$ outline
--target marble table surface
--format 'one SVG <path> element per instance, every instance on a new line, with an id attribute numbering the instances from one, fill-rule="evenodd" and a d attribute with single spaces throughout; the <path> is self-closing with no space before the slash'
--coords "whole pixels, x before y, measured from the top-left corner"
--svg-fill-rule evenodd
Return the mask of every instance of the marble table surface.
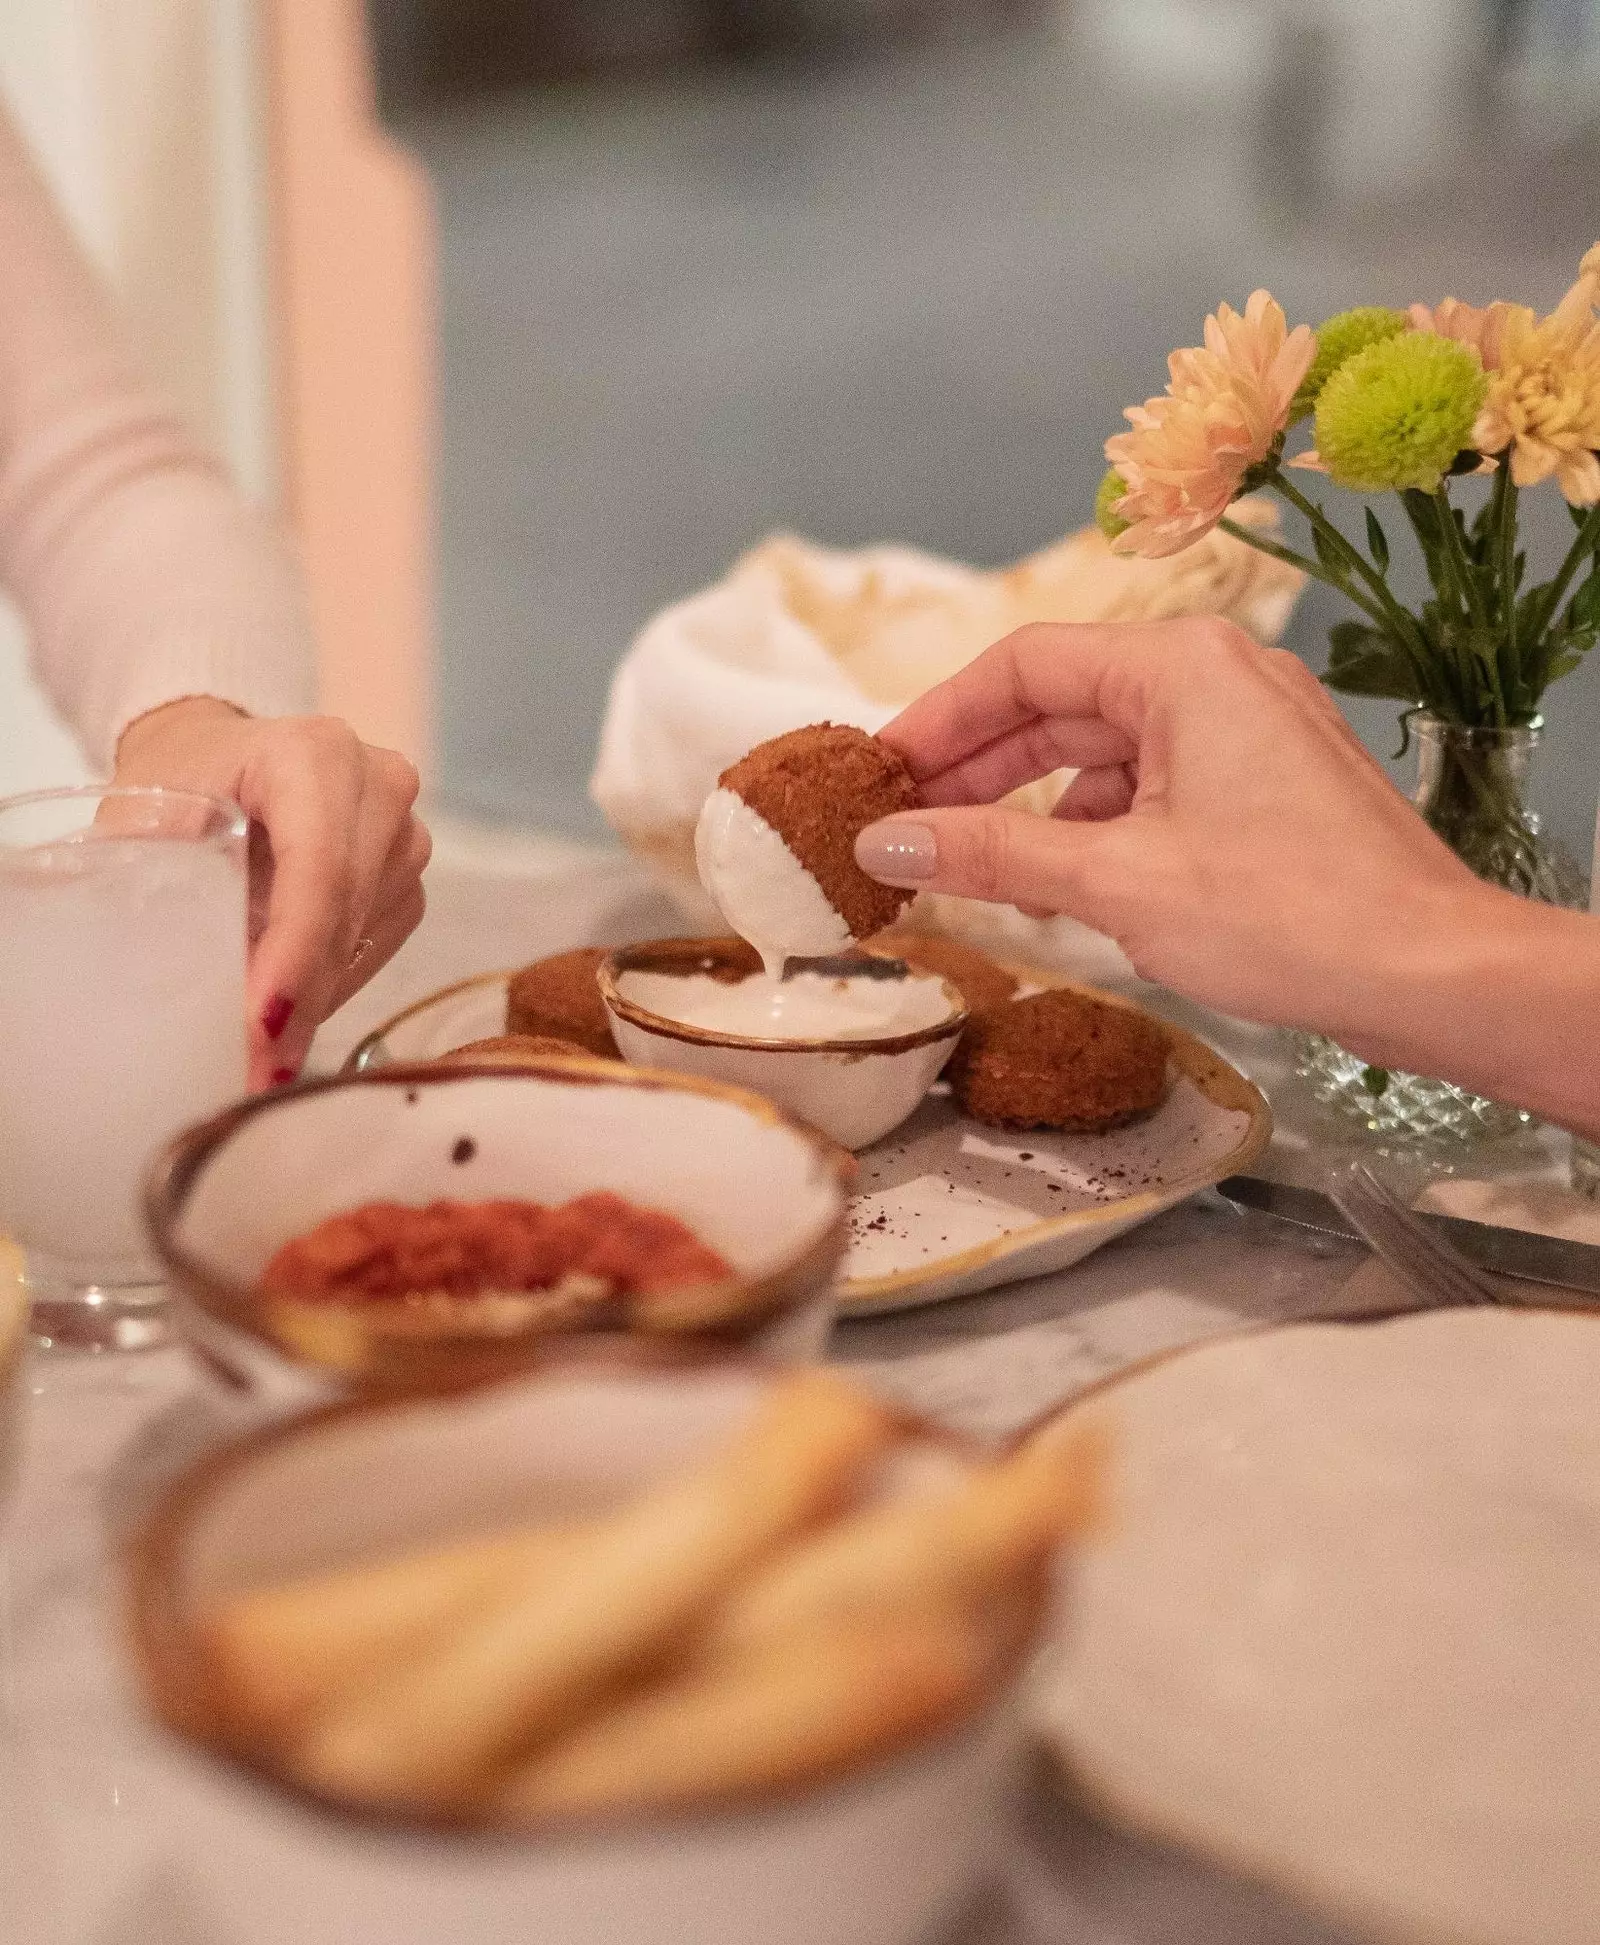
<path id="1" fill-rule="evenodd" d="M 114 1566 L 119 1539 L 164 1476 L 226 1431 L 185 1353 L 171 1348 L 138 1356 L 38 1356 L 28 1372 L 29 1423 L 21 1476 L 0 1519 L 0 1945 L 232 1945 L 227 1913 L 197 1894 L 186 1871 L 184 1804 L 206 1779 L 139 1711 L 118 1640 Z M 1366 1259 L 1362 1249 L 1240 1213 L 1209 1193 L 1146 1224 L 1069 1271 L 933 1307 L 838 1325 L 830 1354 L 909 1402 L 982 1436 L 1011 1432 L 1086 1385 L 1152 1353 L 1245 1325 L 1338 1312 L 1353 1301 L 1344 1286 Z M 959 1935 L 970 1945 L 1339 1945 L 1341 1935 L 1277 1897 L 1107 1828 L 1078 1813 L 1042 1774 L 1016 1826 L 995 1832 L 996 1881 Z M 323 1035 L 314 1058 L 329 1065 L 385 1012 L 449 979 L 590 940 L 612 941 L 675 929 L 674 917 L 633 866 L 609 854 L 445 830 L 427 923 L 413 945 Z M 1279 1108 L 1281 1129 L 1268 1165 L 1282 1176 L 1309 1179 L 1338 1137 L 1293 1096 L 1279 1039 L 1139 991 L 1204 1034 L 1262 1082 Z M 1106 943 L 1065 930 L 1053 955 L 1073 971 L 1131 991 L 1139 985 Z M 1538 1137 L 1493 1160 L 1499 1172 L 1551 1179 L 1561 1156 Z M 337 1939 L 294 1938 L 283 1945 L 341 1945 Z M 463 1912 L 462 1938 L 480 1940 Z"/>

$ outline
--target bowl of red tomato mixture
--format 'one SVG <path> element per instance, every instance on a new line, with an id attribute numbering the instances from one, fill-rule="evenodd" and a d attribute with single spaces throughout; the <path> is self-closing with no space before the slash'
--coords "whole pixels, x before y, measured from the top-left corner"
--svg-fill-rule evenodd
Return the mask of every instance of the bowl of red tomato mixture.
<path id="1" fill-rule="evenodd" d="M 176 1321 L 203 1365 L 240 1399 L 289 1406 L 350 1393 L 438 1391 L 525 1367 L 549 1344 L 579 1337 L 638 1338 L 663 1347 L 743 1346 L 781 1357 L 816 1356 L 826 1337 L 853 1164 L 843 1150 L 754 1094 L 691 1077 L 554 1054 L 514 1070 L 486 1063 L 399 1067 L 317 1081 L 244 1101 L 178 1136 L 158 1155 L 146 1183 L 146 1219 L 171 1281 Z"/>

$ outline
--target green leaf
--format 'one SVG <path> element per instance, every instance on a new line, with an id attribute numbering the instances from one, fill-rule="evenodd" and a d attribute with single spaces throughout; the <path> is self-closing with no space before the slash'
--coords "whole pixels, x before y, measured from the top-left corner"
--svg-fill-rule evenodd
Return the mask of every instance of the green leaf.
<path id="1" fill-rule="evenodd" d="M 1330 659 L 1324 682 L 1340 693 L 1417 702 L 1416 685 L 1405 654 L 1397 642 L 1386 633 L 1357 621 L 1344 621 L 1330 629 Z"/>
<path id="2" fill-rule="evenodd" d="M 1516 610 L 1518 639 L 1526 643 L 1538 642 L 1551 621 L 1551 598 L 1553 591 L 1553 582 L 1543 582 L 1528 590 L 1518 601 Z"/>
<path id="3" fill-rule="evenodd" d="M 1580 630 L 1600 629 L 1600 570 L 1596 570 L 1582 583 L 1571 599 L 1566 612 L 1565 623 L 1568 628 Z"/>
<path id="4" fill-rule="evenodd" d="M 1339 551 L 1336 540 L 1321 523 L 1312 523 L 1312 534 L 1315 552 L 1319 563 L 1331 572 L 1342 573 L 1347 565 L 1343 556 Z"/>
<path id="5" fill-rule="evenodd" d="M 1372 558 L 1380 573 L 1387 573 L 1390 561 L 1389 546 L 1382 526 L 1371 508 L 1367 507 L 1365 511 L 1366 530 L 1369 548 Z"/>
<path id="6" fill-rule="evenodd" d="M 1523 678 L 1528 706 L 1536 708 L 1540 697 L 1546 688 L 1578 667 L 1595 644 L 1600 628 L 1592 624 L 1580 627 L 1564 625 L 1547 633 L 1527 656 Z"/>
<path id="7" fill-rule="evenodd" d="M 1414 532 L 1428 568 L 1430 581 L 1436 589 L 1441 585 L 1443 574 L 1442 558 L 1444 542 L 1436 505 L 1431 495 L 1409 487 L 1400 494 L 1401 503 Z"/>
<path id="8" fill-rule="evenodd" d="M 1514 564 L 1513 585 L 1514 589 L 1520 589 L 1525 576 L 1527 561 L 1527 555 L 1525 550 L 1519 550 L 1514 557 Z"/>

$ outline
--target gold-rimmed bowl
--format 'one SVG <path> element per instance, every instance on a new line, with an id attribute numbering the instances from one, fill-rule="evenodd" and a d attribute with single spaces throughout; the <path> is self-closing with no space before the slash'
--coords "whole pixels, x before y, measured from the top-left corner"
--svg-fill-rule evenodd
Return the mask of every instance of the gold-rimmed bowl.
<path id="1" fill-rule="evenodd" d="M 467 1912 L 474 1937 L 560 1939 L 563 1945 L 648 1945 L 692 1938 L 699 1945 L 913 1945 L 940 1932 L 989 1869 L 1021 1763 L 1018 1686 L 1033 1630 L 1021 1631 L 1014 1651 L 967 1708 L 899 1745 L 810 1783 L 667 1812 L 513 1830 L 441 1822 L 423 1813 L 358 1811 L 307 1793 L 232 1720 L 204 1623 L 215 1601 L 254 1588 L 514 1526 L 604 1512 L 716 1447 L 759 1400 L 772 1372 L 747 1357 L 664 1353 L 638 1344 L 599 1350 L 554 1349 L 524 1375 L 426 1401 L 362 1401 L 311 1414 L 212 1455 L 169 1488 L 135 1539 L 129 1558 L 129 1612 L 135 1657 L 156 1712 L 208 1766 L 173 1763 L 196 1895 L 225 1914 L 240 1945 L 316 1936 L 349 1945 L 456 1945 Z M 876 1490 L 915 1490 L 916 1477 L 897 1468 L 972 1463 L 970 1447 L 907 1419 L 912 1442 Z"/>
<path id="2" fill-rule="evenodd" d="M 711 1030 L 676 1019 L 660 1005 L 661 982 L 709 977 L 732 984 L 759 972 L 759 961 L 742 940 L 685 938 L 640 943 L 611 953 L 597 975 L 617 1043 L 625 1059 L 749 1088 L 771 1099 L 853 1151 L 869 1146 L 900 1125 L 916 1110 L 954 1052 L 968 1016 L 961 994 L 950 982 L 887 957 L 870 955 L 827 963 L 830 974 L 842 980 L 912 980 L 936 990 L 942 1009 L 935 1020 L 913 1031 L 869 1037 L 769 1039 Z M 639 989 L 647 979 L 655 1006 L 646 1004 Z"/>
<path id="3" fill-rule="evenodd" d="M 837 1146 L 755 1095 L 705 1081 L 576 1056 L 542 1056 L 521 1067 L 392 1065 L 368 1076 L 341 1076 L 246 1100 L 176 1137 L 156 1158 L 146 1184 L 147 1223 L 174 1290 L 174 1317 L 202 1362 L 235 1394 L 279 1407 L 352 1391 L 426 1391 L 519 1366 L 549 1335 L 536 1321 L 496 1336 L 467 1324 L 424 1334 L 394 1331 L 387 1305 L 266 1296 L 259 1279 L 277 1249 L 332 1216 L 370 1202 L 525 1200 L 549 1204 L 601 1189 L 677 1217 L 732 1267 L 728 1279 L 694 1289 L 654 1317 L 651 1328 L 671 1337 L 757 1345 L 774 1355 L 816 1356 L 831 1324 L 831 1282 L 841 1251 L 853 1163 Z"/>

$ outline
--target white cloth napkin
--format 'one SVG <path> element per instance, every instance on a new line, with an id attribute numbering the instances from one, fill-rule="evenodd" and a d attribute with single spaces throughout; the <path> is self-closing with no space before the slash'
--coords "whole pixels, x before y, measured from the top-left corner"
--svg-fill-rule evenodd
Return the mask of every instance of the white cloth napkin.
<path id="1" fill-rule="evenodd" d="M 876 732 L 910 702 L 1008 631 L 1029 621 L 1138 620 L 1185 614 L 1226 615 L 1266 641 L 1280 633 L 1303 583 L 1299 573 L 1219 532 L 1169 561 L 1130 560 L 1115 555 L 1092 527 L 1009 569 L 988 573 L 899 545 L 840 551 L 788 536 L 774 536 L 743 557 L 718 584 L 664 610 L 644 627 L 614 676 L 590 793 L 627 846 L 650 863 L 693 923 L 716 923 L 695 875 L 692 834 L 701 806 L 721 773 L 757 743 L 788 730 L 828 719 Z M 1063 772 L 1018 794 L 1022 804 L 1046 812 L 1070 773 Z M 976 923 L 953 901 L 941 900 L 923 920 L 966 931 Z M 1234 508 L 1235 516 L 1251 524 L 1271 525 L 1273 508 L 1247 500 Z"/>

